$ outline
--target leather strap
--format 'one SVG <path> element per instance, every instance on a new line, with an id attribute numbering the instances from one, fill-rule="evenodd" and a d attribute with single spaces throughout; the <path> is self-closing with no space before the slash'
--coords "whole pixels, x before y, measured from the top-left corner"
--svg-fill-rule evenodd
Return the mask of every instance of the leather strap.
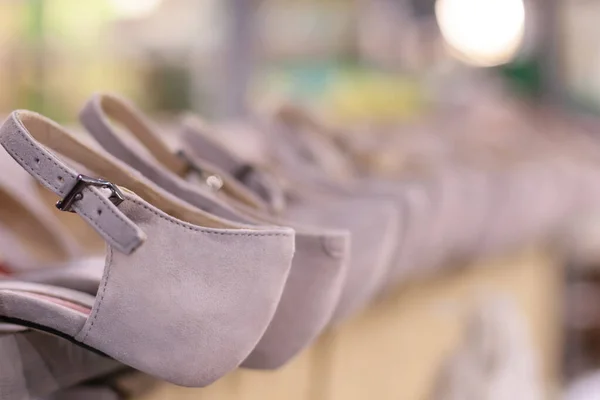
<path id="1" fill-rule="evenodd" d="M 77 185 L 79 174 L 61 160 L 44 146 L 46 146 L 61 154 L 85 165 L 87 159 L 99 160 L 98 154 L 51 120 L 30 111 L 14 111 L 0 128 L 0 143 L 11 156 L 28 172 L 44 186 L 63 198 Z M 87 186 L 82 189 L 81 196 L 73 203 L 72 210 L 77 213 L 85 220 L 114 248 L 126 254 L 130 254 L 144 242 L 145 238 L 144 232 L 112 203 L 107 190 L 92 186 Z"/>
<path id="2" fill-rule="evenodd" d="M 356 171 L 351 161 L 344 152 L 348 151 L 335 138 L 340 134 L 333 134 L 334 130 L 327 127 L 313 116 L 301 108 L 287 104 L 282 106 L 271 116 L 277 128 L 277 132 L 272 139 L 275 147 L 283 148 L 283 154 L 278 157 L 284 163 L 294 162 L 300 164 L 300 169 L 309 167 L 342 181 L 352 180 Z M 281 149 L 275 149 L 278 153 Z"/>
<path id="3" fill-rule="evenodd" d="M 109 152 L 126 163 L 163 188 L 181 197 L 182 186 L 177 183 L 177 177 L 181 178 L 194 173 L 200 173 L 205 185 L 212 174 L 219 178 L 223 171 L 199 160 L 190 154 L 183 152 L 184 158 L 180 156 L 166 145 L 148 119 L 130 102 L 112 94 L 95 94 L 86 104 L 80 113 L 81 122 L 100 144 Z M 221 190 L 231 198 L 259 209 L 267 208 L 256 195 L 230 179 Z M 127 132 L 120 132 L 111 120 L 121 124 L 126 128 Z"/>
<path id="4" fill-rule="evenodd" d="M 264 200 L 276 211 L 281 211 L 285 206 L 285 196 L 280 184 L 274 178 L 264 171 L 242 160 L 225 147 L 211 138 L 208 133 L 210 129 L 200 118 L 192 115 L 186 115 L 182 121 L 182 128 L 180 132 L 180 139 L 182 146 L 182 150 L 189 158 L 196 157 L 205 160 L 219 167 L 247 187 Z"/>
<path id="5" fill-rule="evenodd" d="M 190 167 L 173 153 L 159 136 L 157 128 L 129 101 L 116 95 L 101 93 L 96 93 L 88 100 L 82 109 L 79 116 L 82 124 L 103 147 L 110 153 L 129 164 L 145 175 L 149 172 L 154 173 L 153 168 L 149 168 L 150 161 L 147 153 L 170 171 L 178 175 L 184 175 Z M 122 125 L 134 137 L 128 140 L 126 134 L 116 131 L 116 126 L 112 123 L 111 119 Z M 136 148 L 134 139 L 138 141 Z"/>
<path id="6" fill-rule="evenodd" d="M 189 168 L 181 159 L 176 159 L 160 138 L 156 137 L 154 130 L 140 113 L 130 103 L 113 95 L 101 94 L 95 94 L 86 103 L 79 115 L 81 123 L 104 149 L 167 191 L 205 210 L 212 210 L 206 203 L 202 204 L 197 203 L 199 190 L 190 190 L 189 185 L 182 184 L 180 175 Z M 130 129 L 130 133 L 136 138 L 128 141 L 124 132 L 118 132 L 109 119 L 109 114 L 113 118 Z M 202 198 L 208 198 L 209 203 L 217 201 L 212 192 L 205 191 L 200 193 Z M 165 160 L 171 160 L 170 164 Z M 136 144 L 135 139 L 140 141 Z"/>

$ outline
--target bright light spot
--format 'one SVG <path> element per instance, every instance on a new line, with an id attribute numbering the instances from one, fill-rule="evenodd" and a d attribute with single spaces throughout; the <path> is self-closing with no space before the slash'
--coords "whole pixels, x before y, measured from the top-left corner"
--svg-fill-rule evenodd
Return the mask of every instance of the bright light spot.
<path id="1" fill-rule="evenodd" d="M 119 17 L 126 18 L 142 18 L 147 16 L 153 12 L 160 4 L 162 0 L 110 0 L 113 8 Z"/>
<path id="2" fill-rule="evenodd" d="M 525 9 L 523 0 L 437 0 L 436 7 L 436 15 L 443 37 L 457 56 L 467 62 L 480 66 L 489 66 L 498 65 L 509 61 L 518 50 L 523 40 L 525 25 Z"/>

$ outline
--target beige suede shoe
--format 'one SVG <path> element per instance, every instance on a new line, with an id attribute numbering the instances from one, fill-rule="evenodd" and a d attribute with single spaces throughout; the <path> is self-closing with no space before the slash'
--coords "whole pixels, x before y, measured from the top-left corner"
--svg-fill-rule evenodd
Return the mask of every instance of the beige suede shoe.
<path id="1" fill-rule="evenodd" d="M 21 166 L 47 188 L 63 198 L 56 205 L 61 210 L 75 212 L 91 225 L 108 244 L 105 270 L 97 297 L 44 285 L 7 282 L 0 282 L 0 317 L 3 321 L 21 324 L 62 336 L 76 343 L 107 355 L 125 364 L 157 377 L 180 385 L 202 386 L 210 383 L 237 367 L 253 349 L 270 323 L 282 293 L 289 271 L 294 250 L 294 233 L 292 229 L 237 224 L 202 211 L 157 188 L 137 173 L 112 157 L 84 144 L 52 121 L 29 111 L 15 111 L 0 128 L 0 143 Z M 97 174 L 94 178 L 79 174 L 61 155 Z"/>
<path id="2" fill-rule="evenodd" d="M 108 150 L 132 166 L 166 190 L 202 210 L 209 210 L 216 215 L 250 225 L 270 224 L 293 227 L 296 232 L 296 252 L 292 261 L 292 268 L 275 315 L 264 335 L 255 348 L 242 365 L 249 368 L 272 369 L 282 366 L 310 344 L 323 330 L 330 321 L 333 313 L 338 304 L 347 271 L 349 244 L 349 235 L 346 231 L 320 228 L 308 224 L 294 223 L 264 211 L 278 209 L 283 199 L 273 193 L 277 189 L 274 182 L 260 181 L 264 186 L 264 193 L 274 194 L 265 201 L 224 172 L 201 161 L 195 162 L 177 153 L 167 146 L 149 120 L 129 102 L 113 95 L 98 94 L 91 98 L 81 113 L 82 122 L 93 136 Z M 211 187 L 210 182 L 219 182 L 219 188 Z"/>

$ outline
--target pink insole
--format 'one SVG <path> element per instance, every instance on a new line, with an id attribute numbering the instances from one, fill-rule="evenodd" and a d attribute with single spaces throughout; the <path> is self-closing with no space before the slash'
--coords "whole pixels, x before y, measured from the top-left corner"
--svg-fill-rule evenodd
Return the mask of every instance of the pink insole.
<path id="1" fill-rule="evenodd" d="M 91 309 L 89 308 L 73 302 L 48 295 L 30 292 L 24 292 L 29 296 L 33 297 L 54 303 L 81 313 L 88 315 L 91 313 Z"/>

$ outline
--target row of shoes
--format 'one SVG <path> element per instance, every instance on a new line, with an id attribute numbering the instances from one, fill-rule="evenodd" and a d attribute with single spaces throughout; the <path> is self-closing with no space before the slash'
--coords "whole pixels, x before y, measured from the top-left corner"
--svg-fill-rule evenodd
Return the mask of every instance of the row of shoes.
<path id="1" fill-rule="evenodd" d="M 112 94 L 94 94 L 79 114 L 86 132 L 70 131 L 38 113 L 21 110 L 12 112 L 0 129 L 0 143 L 5 150 L 0 157 L 0 259 L 0 398 L 9 400 L 45 396 L 93 378 L 132 369 L 178 385 L 203 387 L 238 368 L 275 369 L 284 365 L 312 343 L 326 328 L 337 326 L 404 281 L 555 236 L 570 222 L 593 212 L 600 189 L 595 159 L 542 157 L 511 164 L 510 168 L 482 168 L 467 164 L 446 164 L 426 179 L 383 180 L 373 176 L 358 176 L 349 154 L 302 111 L 289 107 L 246 124 L 241 138 L 252 134 L 266 150 L 251 163 L 220 141 L 220 128 L 188 114 L 169 135 L 127 100 Z"/>

